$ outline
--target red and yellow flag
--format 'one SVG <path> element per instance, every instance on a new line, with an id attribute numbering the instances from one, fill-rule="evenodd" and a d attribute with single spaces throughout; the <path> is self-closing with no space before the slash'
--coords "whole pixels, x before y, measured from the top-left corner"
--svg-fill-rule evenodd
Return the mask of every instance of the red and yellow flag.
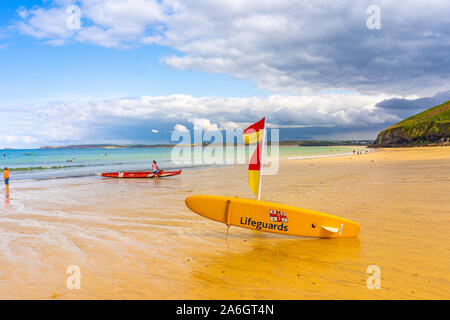
<path id="1" fill-rule="evenodd" d="M 247 128 L 243 133 L 244 141 L 246 144 L 253 143 L 257 142 L 258 144 L 255 151 L 252 156 L 250 160 L 249 169 L 249 185 L 254 194 L 258 197 L 259 195 L 260 174 L 261 166 L 262 149 L 264 141 L 263 140 L 265 125 L 265 116 L 264 118 L 252 125 Z"/>
<path id="2" fill-rule="evenodd" d="M 259 142 L 262 140 L 264 134 L 265 124 L 265 117 L 259 121 L 253 124 L 243 131 L 244 144 L 249 144 Z"/>
<path id="3" fill-rule="evenodd" d="M 259 143 L 258 143 L 257 147 L 251 158 L 249 166 L 249 185 L 254 194 L 258 197 L 259 193 L 260 174 L 261 166 L 261 155 L 262 145 L 261 147 L 262 142 L 261 142 Z"/>

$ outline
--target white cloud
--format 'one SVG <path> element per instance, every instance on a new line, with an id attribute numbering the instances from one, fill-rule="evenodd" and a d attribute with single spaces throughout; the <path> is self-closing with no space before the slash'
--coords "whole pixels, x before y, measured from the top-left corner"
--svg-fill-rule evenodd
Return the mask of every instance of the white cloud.
<path id="1" fill-rule="evenodd" d="M 18 12 L 19 16 L 23 18 L 23 21 L 18 22 L 17 27 L 21 33 L 40 39 L 49 39 L 51 44 L 56 42 L 60 43 L 73 36 L 74 30 L 67 28 L 67 15 L 65 7 L 54 7 L 49 9 L 35 8 L 28 10 L 24 8 L 19 9 Z"/>
<path id="2" fill-rule="evenodd" d="M 192 122 L 194 126 L 194 130 L 214 131 L 218 131 L 220 130 L 218 126 L 215 124 L 211 123 L 209 119 L 203 118 L 193 118 L 195 119 L 190 119 L 190 122 Z"/>
<path id="3" fill-rule="evenodd" d="M 38 139 L 28 136 L 22 136 L 4 135 L 0 135 L 0 142 L 5 143 L 24 143 L 28 144 L 30 143 L 37 142 L 38 140 Z"/>
<path id="4" fill-rule="evenodd" d="M 25 104 L 16 103 L 12 110 L 8 109 L 9 121 L 2 126 L 2 132 L 14 132 L 14 137 L 2 137 L 0 141 L 6 141 L 13 139 L 19 143 L 19 137 L 30 137 L 21 138 L 20 142 L 29 143 L 51 144 L 68 141 L 71 143 L 104 142 L 110 139 L 118 140 L 126 134 L 134 135 L 135 139 L 152 139 L 152 133 L 158 133 L 162 130 L 151 129 L 158 125 L 165 132 L 172 129 L 186 133 L 189 125 L 205 130 L 216 131 L 226 129 L 244 129 L 250 124 L 266 115 L 271 128 L 297 128 L 302 127 L 343 128 L 381 126 L 389 125 L 400 120 L 396 110 L 377 106 L 379 102 L 393 97 L 387 95 L 333 94 L 307 96 L 274 95 L 266 97 L 229 98 L 207 97 L 194 97 L 186 95 L 154 96 L 145 96 L 137 98 L 125 98 L 105 100 L 45 102 L 40 101 L 33 103 L 29 101 Z M 0 108 L 9 108 L 10 103 Z"/>
<path id="5" fill-rule="evenodd" d="M 238 123 L 231 121 L 221 122 L 221 128 L 227 130 L 241 129 Z"/>
<path id="6" fill-rule="evenodd" d="M 189 132 L 189 131 L 185 126 L 180 124 L 176 124 L 173 129 L 174 131 L 183 132 Z"/>
<path id="7" fill-rule="evenodd" d="M 194 97 L 188 95 L 146 96 L 131 99 L 127 98 L 98 101 L 91 101 L 88 105 L 51 107 L 47 112 L 51 114 L 65 113 L 68 108 L 76 108 L 76 114 L 86 119 L 91 118 L 93 113 L 97 117 L 112 117 L 132 119 L 160 119 L 167 122 L 174 121 L 183 121 L 191 123 L 200 128 L 212 130 L 217 130 L 227 127 L 236 127 L 241 123 L 268 115 L 270 124 L 279 125 L 334 125 L 378 123 L 395 119 L 395 115 L 390 114 L 385 110 L 374 106 L 377 102 L 393 97 L 388 95 L 363 95 L 355 93 L 351 94 L 330 94 L 301 96 L 283 95 L 273 95 L 265 98 L 255 97 L 242 98 Z"/>
<path id="8" fill-rule="evenodd" d="M 47 8 L 40 8 L 35 6 L 31 9 L 19 8 L 18 15 L 23 19 L 16 25 L 20 32 L 38 38 L 44 38 L 49 39 L 49 44 L 65 42 L 70 38 L 77 41 L 90 43 L 107 47 L 124 47 L 144 43 L 153 43 L 158 42 L 158 34 L 164 19 L 163 11 L 165 6 L 156 0 L 93 0 L 69 1 L 53 1 L 54 6 Z M 72 30 L 66 26 L 71 13 L 66 11 L 69 6 L 74 4 L 80 7 L 82 21 L 80 30 Z M 153 29 L 152 34 L 147 32 L 149 27 Z"/>

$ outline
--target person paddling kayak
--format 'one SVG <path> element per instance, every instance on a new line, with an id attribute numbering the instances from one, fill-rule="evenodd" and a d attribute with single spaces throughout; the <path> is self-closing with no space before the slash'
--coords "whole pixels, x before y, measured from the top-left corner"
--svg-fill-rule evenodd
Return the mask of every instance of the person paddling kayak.
<path id="1" fill-rule="evenodd" d="M 152 167 L 153 173 L 155 178 L 159 177 L 158 176 L 157 174 L 160 170 L 161 171 L 158 166 L 155 160 L 153 160 Z"/>

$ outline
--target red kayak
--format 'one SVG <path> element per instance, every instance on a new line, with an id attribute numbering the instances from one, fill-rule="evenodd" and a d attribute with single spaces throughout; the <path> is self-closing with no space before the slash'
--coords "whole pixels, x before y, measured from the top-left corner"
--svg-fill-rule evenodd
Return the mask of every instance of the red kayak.
<path id="1" fill-rule="evenodd" d="M 121 178 L 154 178 L 155 176 L 153 172 L 151 171 L 148 171 L 144 172 L 120 172 L 102 173 L 101 175 L 102 177 Z M 157 173 L 158 178 L 159 177 L 166 177 L 178 175 L 182 172 L 182 170 L 174 171 L 165 171 L 163 170 Z"/>

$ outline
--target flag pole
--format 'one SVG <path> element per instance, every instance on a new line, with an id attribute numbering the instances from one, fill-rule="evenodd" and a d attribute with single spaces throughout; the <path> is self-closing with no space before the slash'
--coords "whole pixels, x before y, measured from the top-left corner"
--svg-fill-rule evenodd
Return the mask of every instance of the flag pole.
<path id="1" fill-rule="evenodd" d="M 265 115 L 264 120 L 264 127 L 262 143 L 261 147 L 260 166 L 259 186 L 258 193 L 258 200 L 262 199 L 261 198 L 262 176 L 263 162 L 264 150 L 264 146 L 266 138 L 266 126 L 267 118 Z"/>

